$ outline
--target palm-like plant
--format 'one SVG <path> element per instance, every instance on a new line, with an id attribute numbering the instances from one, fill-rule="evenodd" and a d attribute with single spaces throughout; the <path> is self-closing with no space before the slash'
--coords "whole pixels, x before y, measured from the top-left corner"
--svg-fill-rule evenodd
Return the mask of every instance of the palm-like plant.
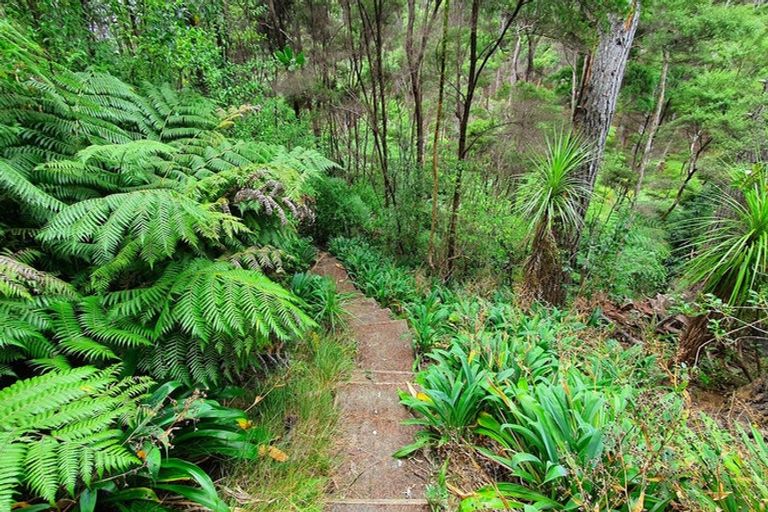
<path id="1" fill-rule="evenodd" d="M 697 249 L 697 253 L 688 263 L 683 281 L 689 285 L 699 285 L 703 293 L 710 293 L 732 306 L 743 306 L 749 299 L 751 290 L 756 290 L 766 283 L 766 271 L 768 267 L 768 172 L 759 164 L 751 174 L 752 178 L 741 184 L 736 193 L 723 192 L 718 198 L 714 215 L 696 220 L 690 226 L 700 233 L 689 248 Z M 709 315 L 701 315 L 689 321 L 689 326 L 681 339 L 678 360 L 682 362 L 690 362 L 696 358 L 699 350 L 708 338 L 707 327 Z"/>
<path id="2" fill-rule="evenodd" d="M 529 220 L 531 236 L 531 253 L 525 263 L 525 280 L 522 295 L 529 300 L 541 300 L 553 304 L 561 304 L 565 298 L 564 289 L 565 275 L 560 257 L 560 245 L 579 228 L 581 221 L 579 210 L 580 199 L 589 192 L 575 171 L 591 159 L 591 152 L 579 137 L 568 131 L 562 131 L 547 140 L 547 153 L 535 161 L 534 169 L 528 176 L 520 191 L 519 215 Z"/>

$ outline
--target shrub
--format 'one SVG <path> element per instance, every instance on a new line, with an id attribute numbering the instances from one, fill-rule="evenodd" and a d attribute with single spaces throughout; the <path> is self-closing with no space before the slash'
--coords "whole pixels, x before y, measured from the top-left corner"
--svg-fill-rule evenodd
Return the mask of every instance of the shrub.
<path id="1" fill-rule="evenodd" d="M 316 221 L 314 227 L 314 234 L 317 242 L 324 243 L 335 237 L 342 236 L 355 236 L 364 233 L 369 229 L 371 221 L 371 210 L 363 200 L 353 190 L 346 182 L 339 178 L 328 177 L 316 180 L 313 184 L 316 194 Z"/>

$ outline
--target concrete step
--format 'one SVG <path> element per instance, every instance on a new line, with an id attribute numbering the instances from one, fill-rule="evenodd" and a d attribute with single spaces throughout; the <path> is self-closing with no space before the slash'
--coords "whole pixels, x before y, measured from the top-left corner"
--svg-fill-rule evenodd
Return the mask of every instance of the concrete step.
<path id="1" fill-rule="evenodd" d="M 343 420 L 337 439 L 337 447 L 336 459 L 340 461 L 336 474 L 333 480 L 334 485 L 331 499 L 404 499 L 423 498 L 424 494 L 425 481 L 428 477 L 419 461 L 412 459 L 395 459 L 392 454 L 404 446 L 413 442 L 414 434 L 419 430 L 415 427 L 402 425 L 401 419 L 374 418 L 357 416 Z"/>
<path id="2" fill-rule="evenodd" d="M 400 404 L 398 390 L 407 390 L 406 385 L 390 383 L 381 384 L 372 382 L 360 382 L 343 384 L 337 388 L 336 397 L 336 403 L 342 417 L 353 419 L 359 417 L 374 418 L 382 418 L 401 421 L 411 417 L 406 408 Z"/>
<path id="3" fill-rule="evenodd" d="M 413 383 L 416 375 L 411 371 L 398 371 L 376 370 L 368 370 L 358 369 L 353 371 L 349 379 L 348 383 L 365 383 L 369 382 L 379 384 L 396 384 L 400 386 L 404 389 L 408 382 Z"/>
<path id="4" fill-rule="evenodd" d="M 426 500 L 418 499 L 399 499 L 371 500 L 361 499 L 357 500 L 351 499 L 350 500 L 328 501 L 326 507 L 326 512 L 429 512 L 430 509 Z"/>
<path id="5" fill-rule="evenodd" d="M 411 339 L 407 324 L 404 320 L 396 320 L 378 323 L 351 326 L 352 333 L 357 341 L 358 349 L 358 368 L 365 370 L 396 371 L 410 371 L 413 365 L 414 355 L 411 344 Z"/>

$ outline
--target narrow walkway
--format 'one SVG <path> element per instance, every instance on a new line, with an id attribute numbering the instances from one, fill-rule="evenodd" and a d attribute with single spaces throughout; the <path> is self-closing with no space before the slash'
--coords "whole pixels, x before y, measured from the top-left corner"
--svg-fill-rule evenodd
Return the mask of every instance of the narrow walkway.
<path id="1" fill-rule="evenodd" d="M 403 426 L 401 422 L 411 416 L 399 402 L 398 389 L 406 389 L 406 383 L 413 378 L 412 367 L 414 359 L 407 325 L 404 320 L 393 320 L 388 309 L 381 308 L 374 300 L 367 298 L 357 291 L 339 261 L 326 253 L 322 253 L 314 271 L 335 280 L 338 291 L 356 294 L 346 307 L 350 315 L 350 329 L 357 342 L 357 367 L 349 381 L 341 385 L 337 391 L 336 401 L 341 415 L 337 446 L 338 466 L 327 503 L 327 512 L 427 512 L 429 508 L 424 498 L 424 486 L 428 476 L 426 465 L 415 460 L 397 460 L 392 457 L 392 453 L 413 441 L 414 427 Z"/>

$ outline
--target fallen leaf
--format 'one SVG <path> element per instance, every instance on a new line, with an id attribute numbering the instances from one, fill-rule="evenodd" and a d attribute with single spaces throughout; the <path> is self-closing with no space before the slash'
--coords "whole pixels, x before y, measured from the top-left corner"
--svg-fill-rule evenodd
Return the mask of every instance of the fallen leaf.
<path id="1" fill-rule="evenodd" d="M 277 447 L 271 445 L 269 446 L 261 446 L 259 449 L 259 454 L 262 456 L 266 455 L 278 462 L 286 462 L 288 459 L 288 455 Z"/>

